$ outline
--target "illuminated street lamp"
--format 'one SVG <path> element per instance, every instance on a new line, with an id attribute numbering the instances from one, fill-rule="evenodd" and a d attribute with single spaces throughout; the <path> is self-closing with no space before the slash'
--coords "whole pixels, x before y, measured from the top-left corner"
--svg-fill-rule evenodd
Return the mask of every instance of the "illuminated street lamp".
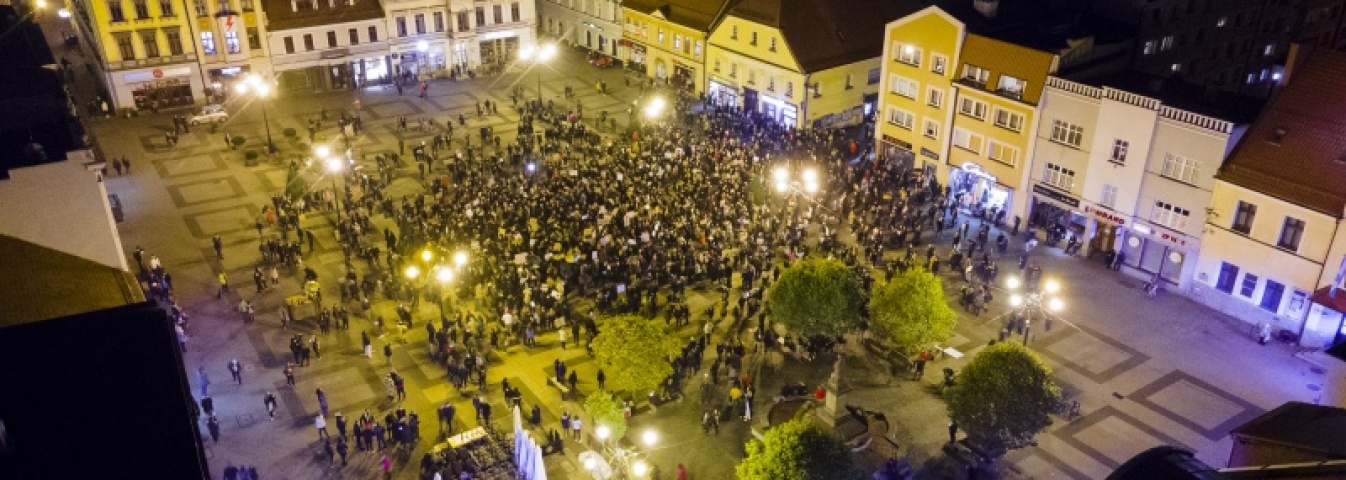
<path id="1" fill-rule="evenodd" d="M 640 456 L 640 452 L 630 449 L 622 448 L 620 442 L 612 438 L 612 430 L 608 425 L 600 423 L 595 428 L 594 435 L 599 441 L 604 450 L 603 457 L 613 469 L 627 472 L 630 478 L 644 478 L 650 473 L 650 465 Z M 596 479 L 603 480 L 609 477 L 611 473 L 601 468 L 594 452 L 587 452 L 581 455 L 586 470 Z M 641 443 L 647 448 L 652 448 L 658 443 L 659 434 L 653 429 L 646 429 L 641 434 Z"/>
<path id="2" fill-rule="evenodd" d="M 1029 340 L 1031 324 L 1034 317 L 1041 318 L 1047 322 L 1047 328 L 1050 328 L 1050 322 L 1056 319 L 1055 314 L 1065 309 L 1065 301 L 1058 296 L 1062 287 L 1061 283 L 1053 278 L 1042 281 L 1040 290 L 1035 284 L 1028 284 L 1016 276 L 1011 276 L 1006 279 L 1005 284 L 1010 293 L 1009 303 L 1015 309 L 1011 312 L 1023 319 L 1023 342 L 1026 346 Z"/>
<path id="3" fill-rule="evenodd" d="M 649 100 L 643 111 L 646 118 L 652 120 L 657 118 L 662 115 L 667 105 L 666 100 L 660 96 L 655 96 Z"/>
<path id="4" fill-rule="evenodd" d="M 821 186 L 817 170 L 811 167 L 804 168 L 799 173 L 798 178 L 794 178 L 791 168 L 785 165 L 780 165 L 773 168 L 771 174 L 773 185 L 776 191 L 783 194 L 791 191 L 800 192 L 811 195 L 820 191 Z"/>
<path id="5" fill-rule="evenodd" d="M 537 66 L 544 64 L 552 59 L 557 54 L 557 46 L 553 43 L 547 43 L 540 45 L 527 46 L 519 49 L 519 60 Z M 537 78 L 537 97 L 540 104 L 542 99 L 541 84 L 541 72 L 540 68 L 536 74 Z"/>
<path id="6" fill-rule="evenodd" d="M 276 149 L 270 129 L 267 108 L 267 100 L 274 94 L 275 90 L 273 85 L 256 74 L 248 74 L 235 87 L 237 92 L 242 95 L 250 95 L 263 100 L 262 106 L 264 123 L 267 139 L 267 148 L 268 154 L 274 154 Z"/>

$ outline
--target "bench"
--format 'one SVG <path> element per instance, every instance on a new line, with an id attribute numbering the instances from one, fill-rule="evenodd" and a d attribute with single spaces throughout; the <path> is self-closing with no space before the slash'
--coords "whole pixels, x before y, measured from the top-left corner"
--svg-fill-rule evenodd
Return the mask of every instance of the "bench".
<path id="1" fill-rule="evenodd" d="M 566 398 L 570 394 L 571 390 L 569 386 L 564 382 L 558 381 L 555 377 L 548 375 L 547 378 L 547 383 L 552 386 L 556 388 L 560 391 L 562 398 Z"/>

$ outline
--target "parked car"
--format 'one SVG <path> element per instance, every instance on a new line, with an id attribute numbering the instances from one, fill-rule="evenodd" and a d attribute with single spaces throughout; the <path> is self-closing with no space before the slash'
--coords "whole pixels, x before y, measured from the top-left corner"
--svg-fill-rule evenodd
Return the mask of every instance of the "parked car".
<path id="1" fill-rule="evenodd" d="M 588 61 L 590 64 L 600 68 L 608 68 L 614 66 L 614 58 L 595 51 L 591 51 L 588 57 Z"/>
<path id="2" fill-rule="evenodd" d="M 188 123 L 192 126 L 209 123 L 222 123 L 228 120 L 229 115 L 221 105 L 206 105 L 201 112 L 196 114 L 189 118 Z"/>

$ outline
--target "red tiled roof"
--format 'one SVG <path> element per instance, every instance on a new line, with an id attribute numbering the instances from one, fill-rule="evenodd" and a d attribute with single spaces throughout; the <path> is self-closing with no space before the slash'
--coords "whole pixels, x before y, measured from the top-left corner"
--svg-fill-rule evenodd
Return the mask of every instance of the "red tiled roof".
<path id="1" fill-rule="evenodd" d="M 1342 79 L 1346 77 L 1346 52 L 1320 49 L 1292 69 L 1289 83 L 1276 94 L 1222 167 L 1216 178 L 1341 219 L 1346 203 L 1346 89 Z"/>

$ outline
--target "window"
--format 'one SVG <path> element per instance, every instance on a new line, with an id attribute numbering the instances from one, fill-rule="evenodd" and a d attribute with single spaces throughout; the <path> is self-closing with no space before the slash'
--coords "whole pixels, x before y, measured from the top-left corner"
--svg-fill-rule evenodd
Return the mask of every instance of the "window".
<path id="1" fill-rule="evenodd" d="M 731 28 L 731 39 L 736 40 L 738 39 L 738 26 L 734 24 Z"/>
<path id="2" fill-rule="evenodd" d="M 967 130 L 960 128 L 955 128 L 953 131 L 952 142 L 954 146 L 979 154 L 983 138 L 979 135 L 974 134 Z"/>
<path id="3" fill-rule="evenodd" d="M 676 50 L 682 50 L 682 36 L 679 34 L 675 34 L 674 39 L 673 48 Z"/>
<path id="4" fill-rule="evenodd" d="M 758 33 L 754 31 L 755 32 L 750 32 L 750 45 L 754 46 L 757 45 L 758 37 Z"/>
<path id="5" fill-rule="evenodd" d="M 769 51 L 774 52 L 777 50 L 777 38 L 774 37 L 770 39 L 769 44 Z"/>
<path id="6" fill-rule="evenodd" d="M 136 19 L 149 19 L 150 15 L 148 7 L 147 0 L 133 0 L 133 8 L 136 15 Z"/>
<path id="7" fill-rule="evenodd" d="M 246 32 L 249 49 L 254 50 L 260 50 L 261 48 L 260 35 L 258 29 L 255 27 L 247 27 Z"/>
<path id="8" fill-rule="evenodd" d="M 1256 214 L 1257 207 L 1253 204 L 1240 201 L 1237 205 L 1231 229 L 1235 231 L 1246 235 L 1249 234 Z"/>
<path id="9" fill-rule="evenodd" d="M 216 46 L 213 32 L 202 32 L 201 35 L 202 49 L 204 54 L 212 55 L 216 53 Z"/>
<path id="10" fill-rule="evenodd" d="M 1002 74 L 999 78 L 997 88 L 997 92 L 1016 99 L 1021 97 L 1026 85 L 1026 81 L 1007 75 Z"/>
<path id="11" fill-rule="evenodd" d="M 291 54 L 295 53 L 295 45 L 292 37 L 287 36 L 283 38 L 284 48 L 286 54 Z"/>
<path id="12" fill-rule="evenodd" d="M 327 44 L 328 48 L 337 48 L 337 36 L 335 31 L 328 31 L 326 36 L 327 38 Z"/>
<path id="13" fill-rule="evenodd" d="M 889 106 L 888 110 L 887 121 L 892 124 L 912 131 L 914 123 L 914 116 L 912 113 L 899 109 L 895 107 Z"/>
<path id="14" fill-rule="evenodd" d="M 983 102 L 967 97 L 961 97 L 959 103 L 959 113 L 978 119 L 984 119 L 986 115 L 987 104 Z"/>
<path id="15" fill-rule="evenodd" d="M 909 44 L 900 44 L 895 47 L 894 55 L 894 59 L 899 62 L 916 67 L 920 66 L 922 54 L 921 50 Z"/>
<path id="16" fill-rule="evenodd" d="M 492 17 L 495 24 L 503 23 L 503 6 L 499 5 L 492 5 Z"/>
<path id="17" fill-rule="evenodd" d="M 520 5 L 517 1 L 510 4 L 510 17 L 512 22 L 519 22 L 521 19 L 521 14 Z"/>
<path id="18" fill-rule="evenodd" d="M 1070 124 L 1060 120 L 1053 120 L 1053 125 L 1050 138 L 1053 141 L 1078 148 L 1082 142 L 1082 136 L 1083 130 L 1081 126 Z"/>
<path id="19" fill-rule="evenodd" d="M 253 0 L 240 0 L 240 6 L 243 11 L 250 12 L 254 10 Z"/>
<path id="20" fill-rule="evenodd" d="M 992 160 L 1012 166 L 1017 165 L 1018 150 L 1013 147 L 994 141 L 988 141 L 987 157 Z"/>
<path id="21" fill-rule="evenodd" d="M 845 88 L 850 89 L 854 88 L 853 73 L 847 73 L 845 77 Z"/>
<path id="22" fill-rule="evenodd" d="M 664 43 L 665 37 L 664 31 L 662 29 L 658 29 L 657 32 L 657 42 L 662 45 Z"/>
<path id="23" fill-rule="evenodd" d="M 1160 42 L 1160 51 L 1166 51 L 1171 49 L 1173 45 L 1174 41 L 1174 37 L 1170 35 L 1162 38 Z"/>
<path id="24" fill-rule="evenodd" d="M 141 40 L 147 58 L 156 58 L 160 56 L 160 53 L 157 42 L 157 32 L 153 30 L 141 32 Z"/>
<path id="25" fill-rule="evenodd" d="M 1116 163 L 1123 163 L 1125 162 L 1129 146 L 1129 142 L 1121 139 L 1115 139 L 1110 156 L 1109 161 Z"/>
<path id="26" fill-rule="evenodd" d="M 1239 271 L 1237 266 L 1225 262 L 1221 262 L 1221 267 L 1215 287 L 1218 290 L 1227 294 L 1232 294 Z"/>
<path id="27" fill-rule="evenodd" d="M 444 16 L 443 12 L 434 12 L 433 14 L 434 32 L 445 32 L 445 25 Z"/>
<path id="28" fill-rule="evenodd" d="M 426 25 L 425 18 L 424 14 L 417 14 L 413 17 L 414 21 L 415 29 L 417 34 L 424 34 L 426 31 Z"/>
<path id="29" fill-rule="evenodd" d="M 311 34 L 305 34 L 302 38 L 303 40 L 305 51 L 313 51 L 315 48 L 314 40 Z"/>
<path id="30" fill-rule="evenodd" d="M 133 41 L 129 33 L 119 33 L 115 34 L 116 40 L 121 58 L 123 61 L 136 59 L 133 43 Z"/>
<path id="31" fill-rule="evenodd" d="M 793 82 L 787 80 L 786 84 L 785 91 L 784 95 L 788 98 L 793 97 Z"/>
<path id="32" fill-rule="evenodd" d="M 735 63 L 731 63 L 729 76 L 734 79 L 737 75 L 737 64 Z"/>
<path id="33" fill-rule="evenodd" d="M 485 26 L 486 22 L 486 16 L 484 7 L 475 7 L 475 23 L 477 27 Z"/>
<path id="34" fill-rule="evenodd" d="M 1281 301 L 1284 291 L 1284 286 L 1280 283 L 1267 279 L 1263 292 L 1262 298 L 1258 306 L 1264 310 L 1274 313 L 1278 312 Z"/>
<path id="35" fill-rule="evenodd" d="M 1263 56 L 1271 56 L 1275 54 L 1276 50 L 1275 44 L 1268 44 L 1264 46 L 1263 51 Z M 136 9 L 139 11 L 139 8 Z"/>
<path id="36" fill-rule="evenodd" d="M 1002 108 L 996 108 L 993 120 L 995 125 L 1018 133 L 1022 130 L 1025 117 L 1021 114 Z"/>
<path id="37" fill-rule="evenodd" d="M 1180 230 L 1186 228 L 1188 218 L 1191 216 L 1189 211 L 1166 202 L 1156 201 L 1150 219 L 1154 223 L 1171 228 Z"/>
<path id="38" fill-rule="evenodd" d="M 111 22 L 125 22 L 125 18 L 121 6 L 121 2 L 116 0 L 110 0 L 108 4 Z M 130 57 L 122 57 L 125 58 L 134 58 L 134 54 Z"/>
<path id="39" fill-rule="evenodd" d="M 1109 208 L 1115 208 L 1118 192 L 1117 186 L 1105 184 L 1103 187 L 1100 204 Z"/>
<path id="40" fill-rule="evenodd" d="M 873 85 L 879 83 L 881 78 L 881 69 L 878 67 L 873 67 L 868 72 L 867 81 L 867 85 Z"/>
<path id="41" fill-rule="evenodd" d="M 1199 164 L 1196 160 L 1170 153 L 1166 155 L 1162 170 L 1162 175 L 1176 180 L 1188 183 L 1194 183 Z"/>
<path id="42" fill-rule="evenodd" d="M 961 80 L 984 86 L 989 78 L 989 71 L 983 68 L 968 64 L 969 65 L 964 65 L 963 75 L 961 76 Z"/>
<path id="43" fill-rule="evenodd" d="M 896 75 L 890 75 L 890 80 L 889 84 L 890 92 L 896 94 L 913 99 L 918 95 L 919 90 L 919 86 L 917 82 L 913 80 Z M 849 82 L 846 86 L 850 87 Z"/>
<path id="44" fill-rule="evenodd" d="M 694 45 L 694 49 L 693 51 L 694 55 L 698 57 L 701 56 L 702 52 L 703 44 L 701 40 L 697 40 Z"/>
<path id="45" fill-rule="evenodd" d="M 233 54 L 241 53 L 241 43 L 237 32 L 233 30 L 225 31 L 226 46 L 228 53 Z M 330 37 L 329 38 L 334 40 L 334 33 L 329 32 Z"/>
<path id="46" fill-rule="evenodd" d="M 937 139 L 939 134 L 940 126 L 939 122 L 928 118 L 923 121 L 923 133 L 926 138 Z"/>
<path id="47" fill-rule="evenodd" d="M 942 107 L 943 99 L 945 92 L 941 89 L 930 86 L 927 91 L 928 103 L 930 106 L 938 108 Z"/>
<path id="48" fill-rule="evenodd" d="M 1044 168 L 1043 182 L 1049 185 L 1055 186 L 1069 191 L 1073 186 L 1073 182 L 1075 173 L 1073 170 L 1065 168 L 1057 164 L 1047 163 Z"/>
<path id="49" fill-rule="evenodd" d="M 396 17 L 395 22 L 395 27 L 397 31 L 397 35 L 400 37 L 404 37 L 408 35 L 407 25 L 405 17 Z"/>
<path id="50" fill-rule="evenodd" d="M 1152 40 L 1144 43 L 1142 51 L 1143 55 L 1150 55 L 1154 53 L 1156 49 L 1156 42 Z"/>
<path id="51" fill-rule="evenodd" d="M 174 15 L 173 3 L 172 0 L 160 0 L 159 4 L 160 12 L 160 17 L 173 17 Z"/>
<path id="52" fill-rule="evenodd" d="M 165 35 L 169 50 L 170 55 L 179 55 L 183 54 L 183 48 L 180 33 L 176 28 L 173 29 L 165 30 Z"/>
<path id="53" fill-rule="evenodd" d="M 208 7 L 204 1 L 194 1 L 196 16 L 205 16 L 209 15 Z"/>
<path id="54" fill-rule="evenodd" d="M 358 29 L 352 28 L 348 30 L 348 34 L 350 45 L 359 45 L 359 40 Z"/>
<path id="55" fill-rule="evenodd" d="M 1259 277 L 1251 273 L 1247 273 L 1243 277 L 1240 288 L 1240 295 L 1251 299 L 1255 291 L 1259 278 Z"/>
<path id="56" fill-rule="evenodd" d="M 218 12 L 227 12 L 232 11 L 229 4 L 229 0 L 218 0 Z M 200 1 L 206 1 L 204 0 L 197 0 Z"/>
<path id="57" fill-rule="evenodd" d="M 379 37 L 378 36 L 378 32 L 376 26 L 369 26 L 368 29 L 368 36 L 370 42 L 377 42 Z"/>
<path id="58" fill-rule="evenodd" d="M 1216 24 L 1217 28 L 1225 26 L 1227 22 L 1227 17 L 1223 17 L 1218 18 Z"/>
<path id="59" fill-rule="evenodd" d="M 721 71 L 721 61 L 717 58 L 713 64 L 713 71 L 717 73 Z"/>
<path id="60" fill-rule="evenodd" d="M 468 16 L 467 12 L 459 12 L 457 16 L 457 28 L 459 32 L 470 30 Z"/>
<path id="61" fill-rule="evenodd" d="M 1182 68 L 1182 64 L 1180 63 L 1172 63 L 1170 67 L 1171 72 L 1180 72 Z"/>
<path id="62" fill-rule="evenodd" d="M 931 71 L 941 75 L 945 74 L 947 67 L 948 60 L 947 56 L 931 53 Z"/>
<path id="63" fill-rule="evenodd" d="M 1277 244 L 1278 247 L 1292 251 L 1297 251 L 1305 228 L 1305 222 L 1301 220 L 1290 217 L 1286 217 L 1283 223 L 1282 229 Z"/>

